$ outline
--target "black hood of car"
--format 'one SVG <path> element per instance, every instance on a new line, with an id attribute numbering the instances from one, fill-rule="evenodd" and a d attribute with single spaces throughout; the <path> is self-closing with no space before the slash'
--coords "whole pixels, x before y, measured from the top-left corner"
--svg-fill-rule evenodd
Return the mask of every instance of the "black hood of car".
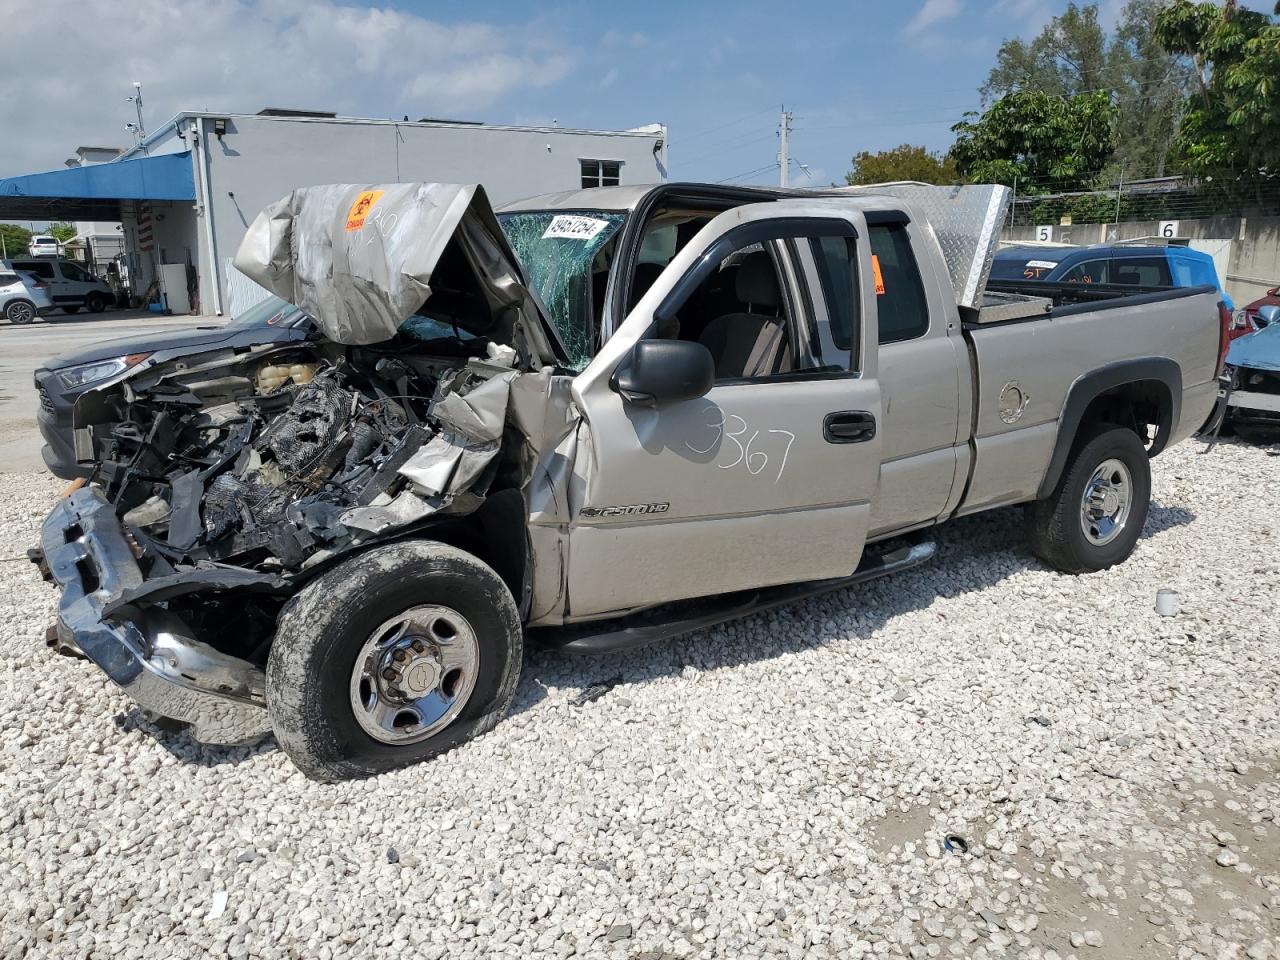
<path id="1" fill-rule="evenodd" d="M 248 345 L 294 339 L 299 335 L 286 326 L 263 326 L 259 327 L 196 327 L 191 329 L 142 334 L 102 341 L 50 359 L 43 364 L 44 369 L 54 370 L 131 354 L 174 350 L 194 352 L 201 349 L 212 348 L 226 341 L 235 340 L 239 344 Z"/>

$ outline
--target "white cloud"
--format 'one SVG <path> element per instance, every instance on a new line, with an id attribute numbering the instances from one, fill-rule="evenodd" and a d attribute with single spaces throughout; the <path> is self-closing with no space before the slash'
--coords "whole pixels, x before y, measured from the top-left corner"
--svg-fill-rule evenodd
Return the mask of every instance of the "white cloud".
<path id="1" fill-rule="evenodd" d="M 962 7 L 961 0 L 925 0 L 924 4 L 907 25 L 906 32 L 912 35 L 919 35 L 935 24 L 952 19 L 959 15 Z"/>
<path id="2" fill-rule="evenodd" d="M 619 76 L 618 68 L 614 67 L 609 69 L 607 73 L 601 78 L 598 85 L 601 90 L 607 89 L 613 85 L 617 80 Z"/>
<path id="3" fill-rule="evenodd" d="M 135 0 L 127 6 L 109 0 L 83 0 L 74 15 L 60 18 L 57 36 L 60 68 L 49 70 L 47 25 L 38 17 L 9 17 L 5 27 L 6 70 L 0 88 L 0 176 L 58 168 L 79 144 L 128 145 L 130 136 L 123 126 L 134 114 L 126 100 L 134 80 L 142 81 L 149 130 L 186 108 L 252 113 L 265 106 L 329 109 L 346 115 L 467 117 L 519 89 L 549 85 L 563 78 L 573 66 L 573 55 L 558 40 L 526 25 L 501 26 L 483 23 L 441 23 L 399 10 L 356 7 L 329 0 Z"/>
<path id="4" fill-rule="evenodd" d="M 999 0 L 991 8 L 987 19 L 994 29 L 1002 30 L 1001 36 L 1007 36 L 1011 32 L 1016 36 L 1030 37 L 1039 33 L 1055 14 L 1055 5 L 1049 0 Z"/>

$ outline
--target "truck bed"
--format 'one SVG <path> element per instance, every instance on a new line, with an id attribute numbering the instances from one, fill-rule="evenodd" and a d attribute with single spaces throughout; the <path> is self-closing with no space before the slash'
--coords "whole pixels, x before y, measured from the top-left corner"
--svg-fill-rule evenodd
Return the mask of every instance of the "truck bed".
<path id="1" fill-rule="evenodd" d="M 1141 293 L 1098 301 L 1066 303 L 1039 314 L 984 323 L 971 319 L 964 323 L 974 383 L 973 456 L 969 487 L 957 513 L 962 514 L 1037 498 L 1052 468 L 1061 424 L 1067 415 L 1069 398 L 1082 379 L 1081 370 L 1105 380 L 1108 370 L 1123 369 L 1167 386 L 1174 410 L 1170 423 L 1152 445 L 1152 453 L 1191 434 L 1208 417 L 1217 395 L 1216 362 L 1219 352 L 1219 324 L 1209 322 L 1218 312 L 1218 294 L 1214 287 L 1197 287 Z M 1018 284 L 1019 289 L 1039 289 L 1031 284 Z"/>

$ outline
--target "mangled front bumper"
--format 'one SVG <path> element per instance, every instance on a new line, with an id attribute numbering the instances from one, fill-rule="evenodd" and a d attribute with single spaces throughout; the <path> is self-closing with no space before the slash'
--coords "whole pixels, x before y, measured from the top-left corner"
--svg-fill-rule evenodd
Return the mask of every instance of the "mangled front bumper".
<path id="1" fill-rule="evenodd" d="M 195 739 L 209 744 L 238 744 L 256 741 L 269 730 L 263 671 L 245 661 L 224 654 L 190 636 L 183 622 L 164 608 L 163 598 L 190 591 L 195 579 L 189 574 L 146 581 L 111 504 L 96 489 L 85 487 L 60 501 L 43 523 L 40 546 L 50 577 L 61 588 L 57 628 L 60 641 L 77 648 L 148 712 L 188 724 Z M 213 586 L 236 586 L 249 577 L 209 570 L 204 578 Z"/>

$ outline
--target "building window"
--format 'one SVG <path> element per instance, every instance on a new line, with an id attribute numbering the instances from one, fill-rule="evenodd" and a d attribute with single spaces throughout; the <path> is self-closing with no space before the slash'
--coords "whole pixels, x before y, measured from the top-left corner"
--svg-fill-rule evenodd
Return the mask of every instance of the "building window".
<path id="1" fill-rule="evenodd" d="M 588 188 L 604 186 L 617 186 L 620 182 L 620 175 L 621 161 L 607 160 L 580 159 L 581 173 L 581 184 L 583 188 Z"/>

